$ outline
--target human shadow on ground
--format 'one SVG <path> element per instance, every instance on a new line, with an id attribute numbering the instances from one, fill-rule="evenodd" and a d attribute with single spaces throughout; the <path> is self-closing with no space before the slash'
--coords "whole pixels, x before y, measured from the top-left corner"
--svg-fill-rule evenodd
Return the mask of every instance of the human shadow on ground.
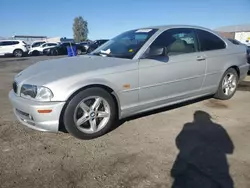
<path id="1" fill-rule="evenodd" d="M 175 179 L 171 187 L 173 188 L 234 188 L 233 181 L 229 173 L 229 166 L 227 161 L 226 154 L 232 154 L 234 150 L 234 146 L 228 134 L 224 128 L 220 125 L 215 123 L 211 120 L 211 116 L 207 113 L 203 111 L 196 111 L 194 114 L 194 118 L 193 122 L 187 123 L 184 125 L 182 130 L 176 138 L 176 145 L 179 150 L 179 153 L 175 161 L 171 170 L 171 176 Z"/>

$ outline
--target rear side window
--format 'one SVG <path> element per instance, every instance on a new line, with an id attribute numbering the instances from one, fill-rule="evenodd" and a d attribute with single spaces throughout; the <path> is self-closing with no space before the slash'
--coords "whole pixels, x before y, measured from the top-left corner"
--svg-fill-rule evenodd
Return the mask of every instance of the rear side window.
<path id="1" fill-rule="evenodd" d="M 223 40 L 220 39 L 220 38 L 213 34 L 209 32 L 202 30 L 196 29 L 197 34 L 199 39 L 200 45 L 200 49 L 201 51 L 205 51 L 218 50 L 226 48 L 226 46 Z"/>
<path id="2" fill-rule="evenodd" d="M 17 41 L 2 41 L 1 44 L 1 46 L 6 46 L 18 44 L 20 43 Z"/>
<path id="3" fill-rule="evenodd" d="M 241 43 L 236 40 L 228 38 L 228 40 L 232 43 L 236 45 L 240 45 Z"/>
<path id="4" fill-rule="evenodd" d="M 46 42 L 38 42 L 36 43 L 35 43 L 31 46 L 33 47 L 37 47 L 45 43 Z"/>
<path id="5" fill-rule="evenodd" d="M 12 45 L 20 44 L 18 43 L 20 42 L 16 41 L 11 42 L 14 44 Z"/>
<path id="6" fill-rule="evenodd" d="M 70 46 L 74 46 L 76 44 L 74 43 L 63 43 L 62 46 L 66 46 L 64 47 Z"/>
<path id="7" fill-rule="evenodd" d="M 58 44 L 54 43 L 48 43 L 48 46 L 56 46 Z"/>

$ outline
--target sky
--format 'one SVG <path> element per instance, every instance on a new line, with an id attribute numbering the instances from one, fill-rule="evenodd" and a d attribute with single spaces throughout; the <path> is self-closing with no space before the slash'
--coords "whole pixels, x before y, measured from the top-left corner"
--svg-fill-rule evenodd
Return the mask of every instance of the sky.
<path id="1" fill-rule="evenodd" d="M 0 37 L 9 37 L 15 35 L 39 35 L 51 37 L 62 37 L 73 38 L 72 26 L 74 17 L 81 16 L 88 21 L 89 29 L 89 39 L 109 39 L 125 31 L 138 28 L 158 25 L 179 24 L 187 24 L 203 26 L 213 29 L 218 27 L 230 25 L 246 24 L 250 24 L 250 0 L 45 0 L 41 1 L 33 0 L 0 0 L 0 24 L 1 22 L 0 33 Z"/>

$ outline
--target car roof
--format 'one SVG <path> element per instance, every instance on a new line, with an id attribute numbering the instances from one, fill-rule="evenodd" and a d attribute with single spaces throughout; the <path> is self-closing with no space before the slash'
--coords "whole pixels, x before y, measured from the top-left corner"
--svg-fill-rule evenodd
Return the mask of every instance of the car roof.
<path id="1" fill-rule="evenodd" d="M 175 28 L 188 28 L 199 29 L 213 31 L 214 33 L 214 31 L 207 28 L 201 26 L 191 25 L 161 25 L 159 26 L 151 26 L 147 27 L 137 28 L 138 30 L 141 29 L 158 29 L 163 30 Z"/>
<path id="2" fill-rule="evenodd" d="M 43 42 L 46 43 L 46 41 L 35 41 L 31 43 L 39 43 Z"/>
<path id="3" fill-rule="evenodd" d="M 59 44 L 59 42 L 46 42 L 43 44 L 52 43 Z"/>

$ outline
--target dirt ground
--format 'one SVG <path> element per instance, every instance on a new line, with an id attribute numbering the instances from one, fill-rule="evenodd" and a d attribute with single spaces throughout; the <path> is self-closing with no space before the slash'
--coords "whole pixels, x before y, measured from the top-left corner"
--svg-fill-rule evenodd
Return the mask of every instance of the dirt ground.
<path id="1" fill-rule="evenodd" d="M 13 58 L 0 58 L 0 188 L 39 188 L 43 187 L 54 188 L 78 188 L 82 187 L 91 188 L 132 187 L 141 188 L 185 188 L 216 187 L 215 184 L 225 188 L 250 188 L 250 145 L 249 141 L 250 133 L 250 78 L 242 82 L 235 96 L 229 101 L 219 101 L 212 99 L 203 99 L 185 104 L 159 110 L 129 119 L 107 135 L 94 140 L 85 141 L 79 140 L 65 133 L 47 133 L 34 131 L 23 126 L 17 122 L 13 114 L 8 98 L 8 93 L 11 88 L 14 75 L 29 65 L 49 57 L 24 57 L 19 59 Z M 199 187 L 198 179 L 201 183 Z"/>

